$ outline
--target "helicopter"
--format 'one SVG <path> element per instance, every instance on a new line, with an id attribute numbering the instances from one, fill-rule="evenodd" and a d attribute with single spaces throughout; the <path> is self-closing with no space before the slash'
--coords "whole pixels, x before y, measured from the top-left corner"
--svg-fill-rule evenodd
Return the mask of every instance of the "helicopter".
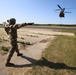
<path id="1" fill-rule="evenodd" d="M 59 11 L 60 10 L 59 16 L 60 18 L 64 18 L 65 17 L 65 13 L 72 13 L 70 12 L 65 12 L 65 8 L 63 8 L 59 5 L 56 5 L 60 8 L 55 10 L 55 11 Z"/>

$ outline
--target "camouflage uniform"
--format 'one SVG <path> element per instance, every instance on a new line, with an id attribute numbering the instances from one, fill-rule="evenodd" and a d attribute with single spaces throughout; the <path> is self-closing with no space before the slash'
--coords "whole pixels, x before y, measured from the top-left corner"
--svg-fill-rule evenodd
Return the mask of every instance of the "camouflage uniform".
<path id="1" fill-rule="evenodd" d="M 18 29 L 24 26 L 27 25 L 26 23 L 20 24 L 20 25 L 17 25 L 17 24 L 16 25 L 14 21 L 16 20 L 12 18 L 12 19 L 8 20 L 9 21 L 9 24 L 7 24 L 6 23 L 4 25 L 5 26 L 5 30 L 9 37 L 11 45 L 12 47 L 8 56 L 8 59 L 7 60 L 8 63 L 11 60 L 11 58 L 13 55 L 14 52 L 16 51 L 17 52 L 17 56 L 19 53 L 18 45 L 17 45 L 17 29 Z M 14 21 L 13 20 L 14 20 Z"/>

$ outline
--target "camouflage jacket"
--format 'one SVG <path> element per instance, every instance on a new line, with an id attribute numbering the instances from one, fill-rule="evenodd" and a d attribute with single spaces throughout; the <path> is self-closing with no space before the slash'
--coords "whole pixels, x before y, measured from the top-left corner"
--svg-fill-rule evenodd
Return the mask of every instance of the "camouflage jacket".
<path id="1" fill-rule="evenodd" d="M 23 24 L 17 25 L 18 24 L 14 25 L 4 24 L 5 30 L 9 37 L 9 39 L 16 39 L 17 37 L 17 29 L 18 29 L 28 24 L 24 23 Z"/>

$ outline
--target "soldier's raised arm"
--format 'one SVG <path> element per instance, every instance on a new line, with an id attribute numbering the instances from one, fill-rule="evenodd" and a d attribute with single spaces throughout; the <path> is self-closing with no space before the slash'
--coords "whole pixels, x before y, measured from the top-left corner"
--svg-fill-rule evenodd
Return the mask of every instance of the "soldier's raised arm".
<path id="1" fill-rule="evenodd" d="M 19 29 L 20 28 L 28 25 L 28 23 L 23 23 L 21 24 L 16 24 L 17 28 Z"/>

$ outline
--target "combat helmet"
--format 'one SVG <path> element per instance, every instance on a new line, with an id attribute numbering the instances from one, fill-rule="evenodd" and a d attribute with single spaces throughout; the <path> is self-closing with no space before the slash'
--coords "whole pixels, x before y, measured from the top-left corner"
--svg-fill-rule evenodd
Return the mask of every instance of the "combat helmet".
<path id="1" fill-rule="evenodd" d="M 10 24 L 8 25 L 14 25 L 16 23 L 16 19 L 14 18 L 12 18 L 6 21 Z"/>

